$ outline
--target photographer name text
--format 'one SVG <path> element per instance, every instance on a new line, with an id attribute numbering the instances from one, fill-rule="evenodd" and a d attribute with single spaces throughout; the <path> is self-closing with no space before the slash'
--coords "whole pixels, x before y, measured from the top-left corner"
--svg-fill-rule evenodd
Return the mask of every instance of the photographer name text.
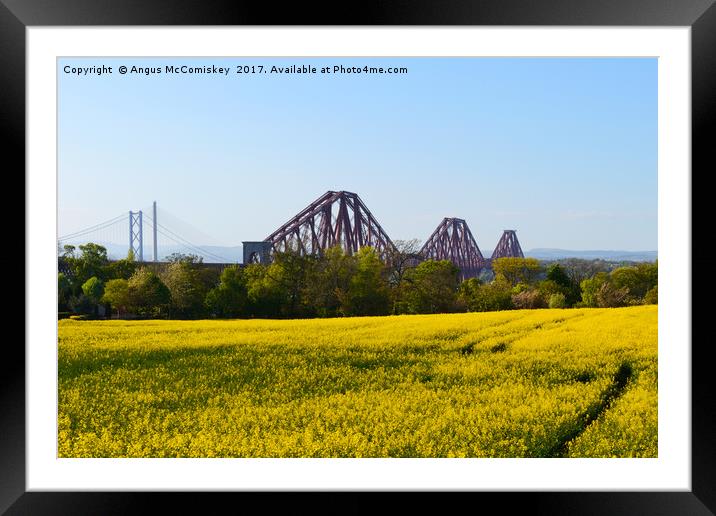
<path id="1" fill-rule="evenodd" d="M 157 66 L 115 65 L 77 66 L 67 65 L 62 68 L 63 74 L 74 75 L 81 77 L 95 77 L 114 74 L 145 77 L 162 75 L 177 76 L 205 76 L 226 77 L 248 75 L 348 75 L 399 75 L 408 73 L 408 67 L 372 66 L 347 66 L 339 64 L 335 65 L 318 66 L 306 64 L 294 64 L 282 66 L 273 65 L 269 66 L 252 64 L 227 66 L 223 65 L 171 65 Z"/>

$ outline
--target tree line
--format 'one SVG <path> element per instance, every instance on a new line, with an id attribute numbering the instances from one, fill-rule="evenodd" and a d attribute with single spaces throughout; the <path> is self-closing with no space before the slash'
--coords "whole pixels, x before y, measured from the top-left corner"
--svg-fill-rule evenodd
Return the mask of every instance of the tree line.
<path id="1" fill-rule="evenodd" d="M 501 258 L 492 262 L 492 271 L 486 271 L 479 277 L 460 282 L 460 270 L 449 261 L 416 260 L 417 240 L 396 242 L 396 248 L 384 263 L 373 248 L 367 247 L 350 256 L 339 247 L 329 249 L 319 256 L 301 256 L 296 253 L 276 253 L 271 264 L 231 265 L 220 271 L 204 266 L 201 257 L 176 253 L 168 257 L 168 264 L 160 270 L 138 264 L 130 254 L 125 260 L 109 261 L 105 247 L 94 243 L 63 247 L 60 258 L 67 273 L 58 273 L 58 312 L 65 314 L 151 318 L 296 318 L 464 312 L 538 308 L 611 307 L 658 303 L 658 262 L 612 267 L 605 261 L 572 259 L 545 264 L 533 258 Z"/>

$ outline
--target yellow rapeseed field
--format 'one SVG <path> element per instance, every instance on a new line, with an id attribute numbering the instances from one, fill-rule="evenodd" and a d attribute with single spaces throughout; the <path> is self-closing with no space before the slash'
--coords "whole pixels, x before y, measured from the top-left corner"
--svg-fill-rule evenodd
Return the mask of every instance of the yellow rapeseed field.
<path id="1" fill-rule="evenodd" d="M 657 307 L 652 305 L 615 309 L 531 310 L 484 313 L 353 318 L 319 320 L 59 321 L 58 455 L 64 457 L 657 457 Z"/>

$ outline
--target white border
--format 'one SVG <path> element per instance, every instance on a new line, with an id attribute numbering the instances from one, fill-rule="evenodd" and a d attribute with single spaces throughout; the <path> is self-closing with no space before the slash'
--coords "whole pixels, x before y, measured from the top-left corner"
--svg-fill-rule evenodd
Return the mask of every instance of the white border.
<path id="1" fill-rule="evenodd" d="M 230 27 L 208 28 L 55 28 L 29 27 L 27 34 L 27 258 L 28 262 L 27 289 L 27 490 L 198 490 L 321 489 L 568 490 L 690 490 L 691 419 L 690 248 L 690 31 L 689 27 L 651 28 L 480 27 L 476 28 L 238 28 Z M 56 60 L 57 56 L 102 56 L 659 56 L 659 139 L 658 166 L 660 294 L 659 347 L 659 457 L 655 459 L 56 459 L 56 300 L 52 286 L 56 284 Z"/>

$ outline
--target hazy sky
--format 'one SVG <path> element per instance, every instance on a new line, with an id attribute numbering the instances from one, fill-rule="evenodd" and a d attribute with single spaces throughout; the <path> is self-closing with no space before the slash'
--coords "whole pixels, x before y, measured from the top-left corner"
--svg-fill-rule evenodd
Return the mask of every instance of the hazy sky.
<path id="1" fill-rule="evenodd" d="M 59 60 L 59 234 L 65 235 L 133 210 L 148 209 L 152 201 L 214 238 L 205 244 L 239 245 L 242 240 L 261 240 L 327 190 L 356 191 L 392 239 L 427 238 L 444 216 L 465 218 L 485 256 L 491 253 L 504 228 L 515 229 L 523 248 L 657 250 L 657 60 L 641 58 L 322 58 L 318 59 L 244 58 L 190 59 L 74 58 Z M 236 65 L 284 66 L 293 64 L 321 66 L 405 66 L 408 74 L 235 74 Z M 229 75 L 117 74 L 119 65 L 153 67 L 176 65 L 230 67 Z M 113 74 L 81 75 L 63 73 L 64 67 L 102 66 L 112 66 Z"/>

